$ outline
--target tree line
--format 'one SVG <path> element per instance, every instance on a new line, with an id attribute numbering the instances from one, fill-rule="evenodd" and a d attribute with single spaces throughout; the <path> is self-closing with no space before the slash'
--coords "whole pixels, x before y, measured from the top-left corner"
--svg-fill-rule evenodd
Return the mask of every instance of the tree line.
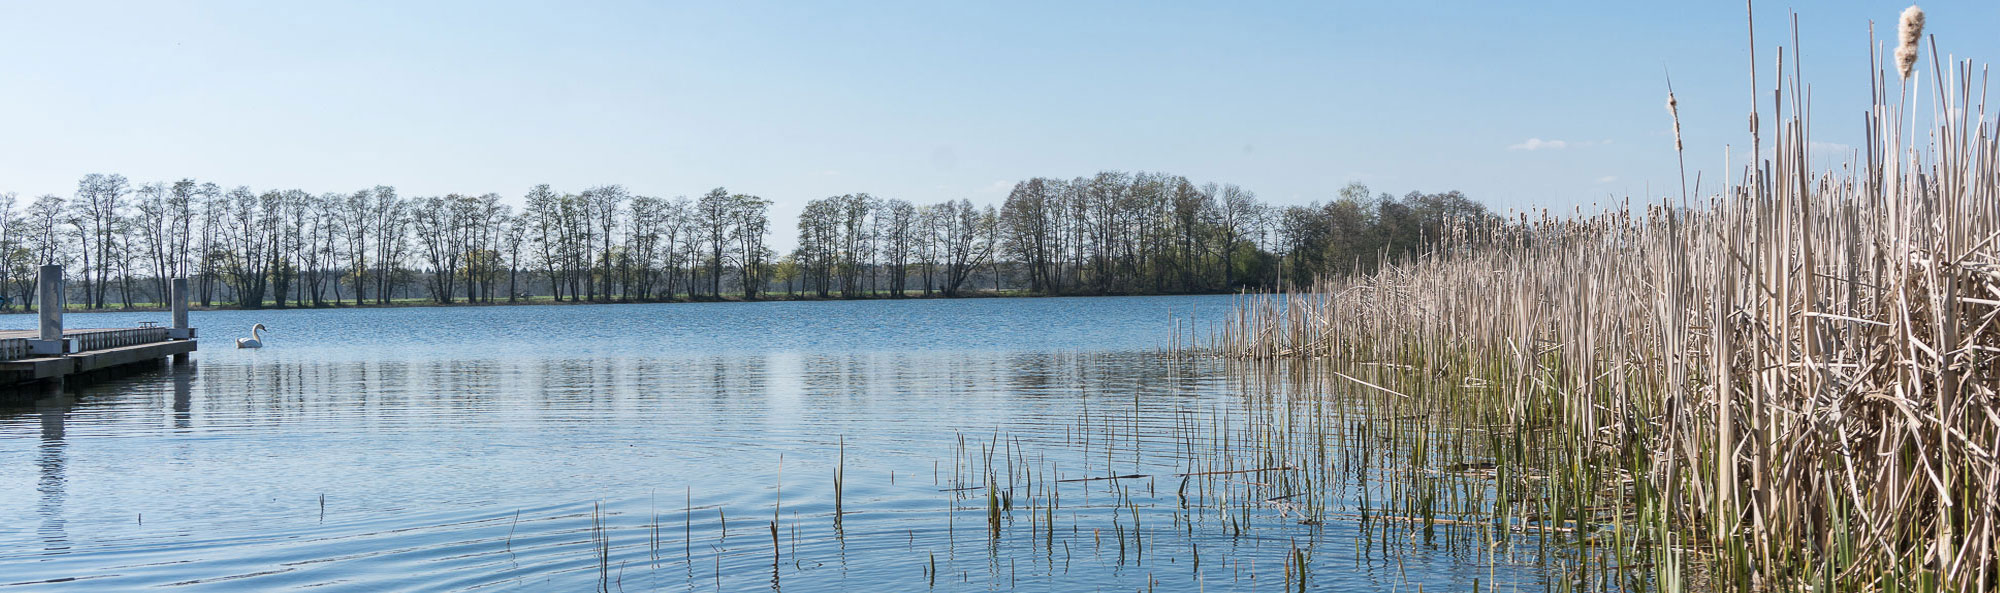
<path id="1" fill-rule="evenodd" d="M 1180 175 L 1110 171 L 1073 179 L 1034 178 L 1017 183 L 1001 204 L 979 205 L 965 199 L 920 203 L 859 193 L 810 200 L 796 222 L 796 248 L 780 255 L 770 247 L 770 200 L 717 187 L 695 198 L 642 196 L 616 184 L 563 192 L 542 184 L 529 189 L 515 205 L 497 193 L 407 197 L 386 184 L 347 193 L 231 188 L 190 179 L 136 184 L 117 174 L 87 174 L 71 196 L 0 193 L 0 294 L 14 295 L 6 306 L 33 306 L 36 265 L 63 264 L 68 271 L 70 300 L 87 308 L 128 308 L 164 302 L 170 278 L 190 277 L 192 298 L 204 307 L 327 307 L 425 300 L 439 304 L 514 302 L 531 299 L 590 302 L 787 298 L 950 297 L 977 291 L 1015 291 L 1047 295 L 1212 293 L 1308 282 L 1313 275 L 1365 269 L 1430 248 L 1453 219 L 1494 216 L 1458 192 L 1393 196 L 1351 184 L 1330 201 L 1275 207 L 1235 184 L 1196 184 Z"/>

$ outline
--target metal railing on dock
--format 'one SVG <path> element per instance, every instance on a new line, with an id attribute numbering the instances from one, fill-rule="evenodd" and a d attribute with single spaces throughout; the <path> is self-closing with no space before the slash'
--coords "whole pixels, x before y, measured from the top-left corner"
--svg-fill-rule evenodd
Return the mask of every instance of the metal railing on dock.
<path id="1" fill-rule="evenodd" d="M 69 341 L 72 353 L 123 347 L 166 341 L 171 338 L 168 327 L 128 328 L 69 330 L 64 332 L 63 339 Z M 31 338 L 21 337 L 0 338 L 0 361 L 24 359 L 47 355 L 35 353 Z"/>
<path id="2" fill-rule="evenodd" d="M 130 328 L 128 329 L 93 330 L 66 334 L 65 337 L 74 340 L 79 351 L 99 350 L 164 341 L 168 340 L 168 330 L 164 328 Z"/>

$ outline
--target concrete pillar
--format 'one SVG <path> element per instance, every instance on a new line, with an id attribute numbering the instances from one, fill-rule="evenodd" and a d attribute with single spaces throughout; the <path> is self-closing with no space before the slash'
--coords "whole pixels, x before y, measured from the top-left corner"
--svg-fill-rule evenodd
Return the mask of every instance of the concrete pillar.
<path id="1" fill-rule="evenodd" d="M 176 329 L 187 329 L 189 325 L 188 315 L 187 286 L 188 282 L 186 278 L 174 278 L 171 282 L 171 297 L 172 327 Z"/>
<path id="2" fill-rule="evenodd" d="M 39 296 L 39 339 L 46 341 L 60 341 L 63 335 L 63 325 L 62 316 L 65 305 L 62 266 L 51 264 L 40 266 L 38 280 Z"/>
<path id="3" fill-rule="evenodd" d="M 185 339 L 191 338 L 187 331 L 189 327 L 189 317 L 187 293 L 188 283 L 186 278 L 174 278 L 171 282 L 170 291 L 173 333 L 178 337 Z M 178 353 L 171 358 L 174 364 L 183 364 L 189 361 L 189 353 Z"/>

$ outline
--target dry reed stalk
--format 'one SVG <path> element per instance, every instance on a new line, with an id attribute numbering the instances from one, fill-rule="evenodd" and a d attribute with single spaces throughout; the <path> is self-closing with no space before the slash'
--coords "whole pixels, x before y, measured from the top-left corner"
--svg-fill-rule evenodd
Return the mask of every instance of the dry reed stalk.
<path id="1" fill-rule="evenodd" d="M 1649 464 L 1638 477 L 1661 494 L 1667 514 L 1659 537 L 1712 542 L 1723 583 L 1760 588 L 1829 584 L 1843 590 L 1927 583 L 1930 588 L 1992 590 L 2000 558 L 2000 347 L 2000 143 L 1984 113 L 1984 72 L 1967 63 L 1939 64 L 1933 49 L 1934 103 L 1928 131 L 1875 84 L 1864 161 L 1836 171 L 1813 171 L 1797 59 L 1787 73 L 1781 59 L 1772 96 L 1774 150 L 1720 192 L 1697 200 L 1566 216 L 1545 212 L 1511 221 L 1463 221 L 1432 250 L 1365 275 L 1329 279 L 1279 295 L 1246 295 L 1211 347 L 1244 359 L 1304 358 L 1414 366 L 1413 374 L 1455 371 L 1490 389 L 1511 431 L 1552 416 L 1573 447 L 1614 468 L 1617 451 L 1639 446 Z M 1906 81 L 1913 73 L 1924 14 L 1914 7 L 1904 13 L 1894 65 Z"/>

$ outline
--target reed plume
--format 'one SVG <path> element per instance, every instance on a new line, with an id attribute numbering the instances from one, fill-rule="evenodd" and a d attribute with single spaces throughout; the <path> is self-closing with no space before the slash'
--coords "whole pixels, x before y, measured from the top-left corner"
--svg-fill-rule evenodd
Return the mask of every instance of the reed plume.
<path id="1" fill-rule="evenodd" d="M 1895 52 L 1896 61 L 1901 77 L 1906 80 L 1912 76 L 1919 52 L 1918 48 L 1925 22 L 1924 10 L 1914 4 L 1901 12 L 1899 28 L 1899 45 Z"/>
<path id="2" fill-rule="evenodd" d="M 1677 98 L 1673 92 L 1669 90 L 1666 107 L 1672 119 L 1674 127 L 1674 138 L 1676 151 L 1683 150 L 1680 120 L 1677 108 Z"/>

